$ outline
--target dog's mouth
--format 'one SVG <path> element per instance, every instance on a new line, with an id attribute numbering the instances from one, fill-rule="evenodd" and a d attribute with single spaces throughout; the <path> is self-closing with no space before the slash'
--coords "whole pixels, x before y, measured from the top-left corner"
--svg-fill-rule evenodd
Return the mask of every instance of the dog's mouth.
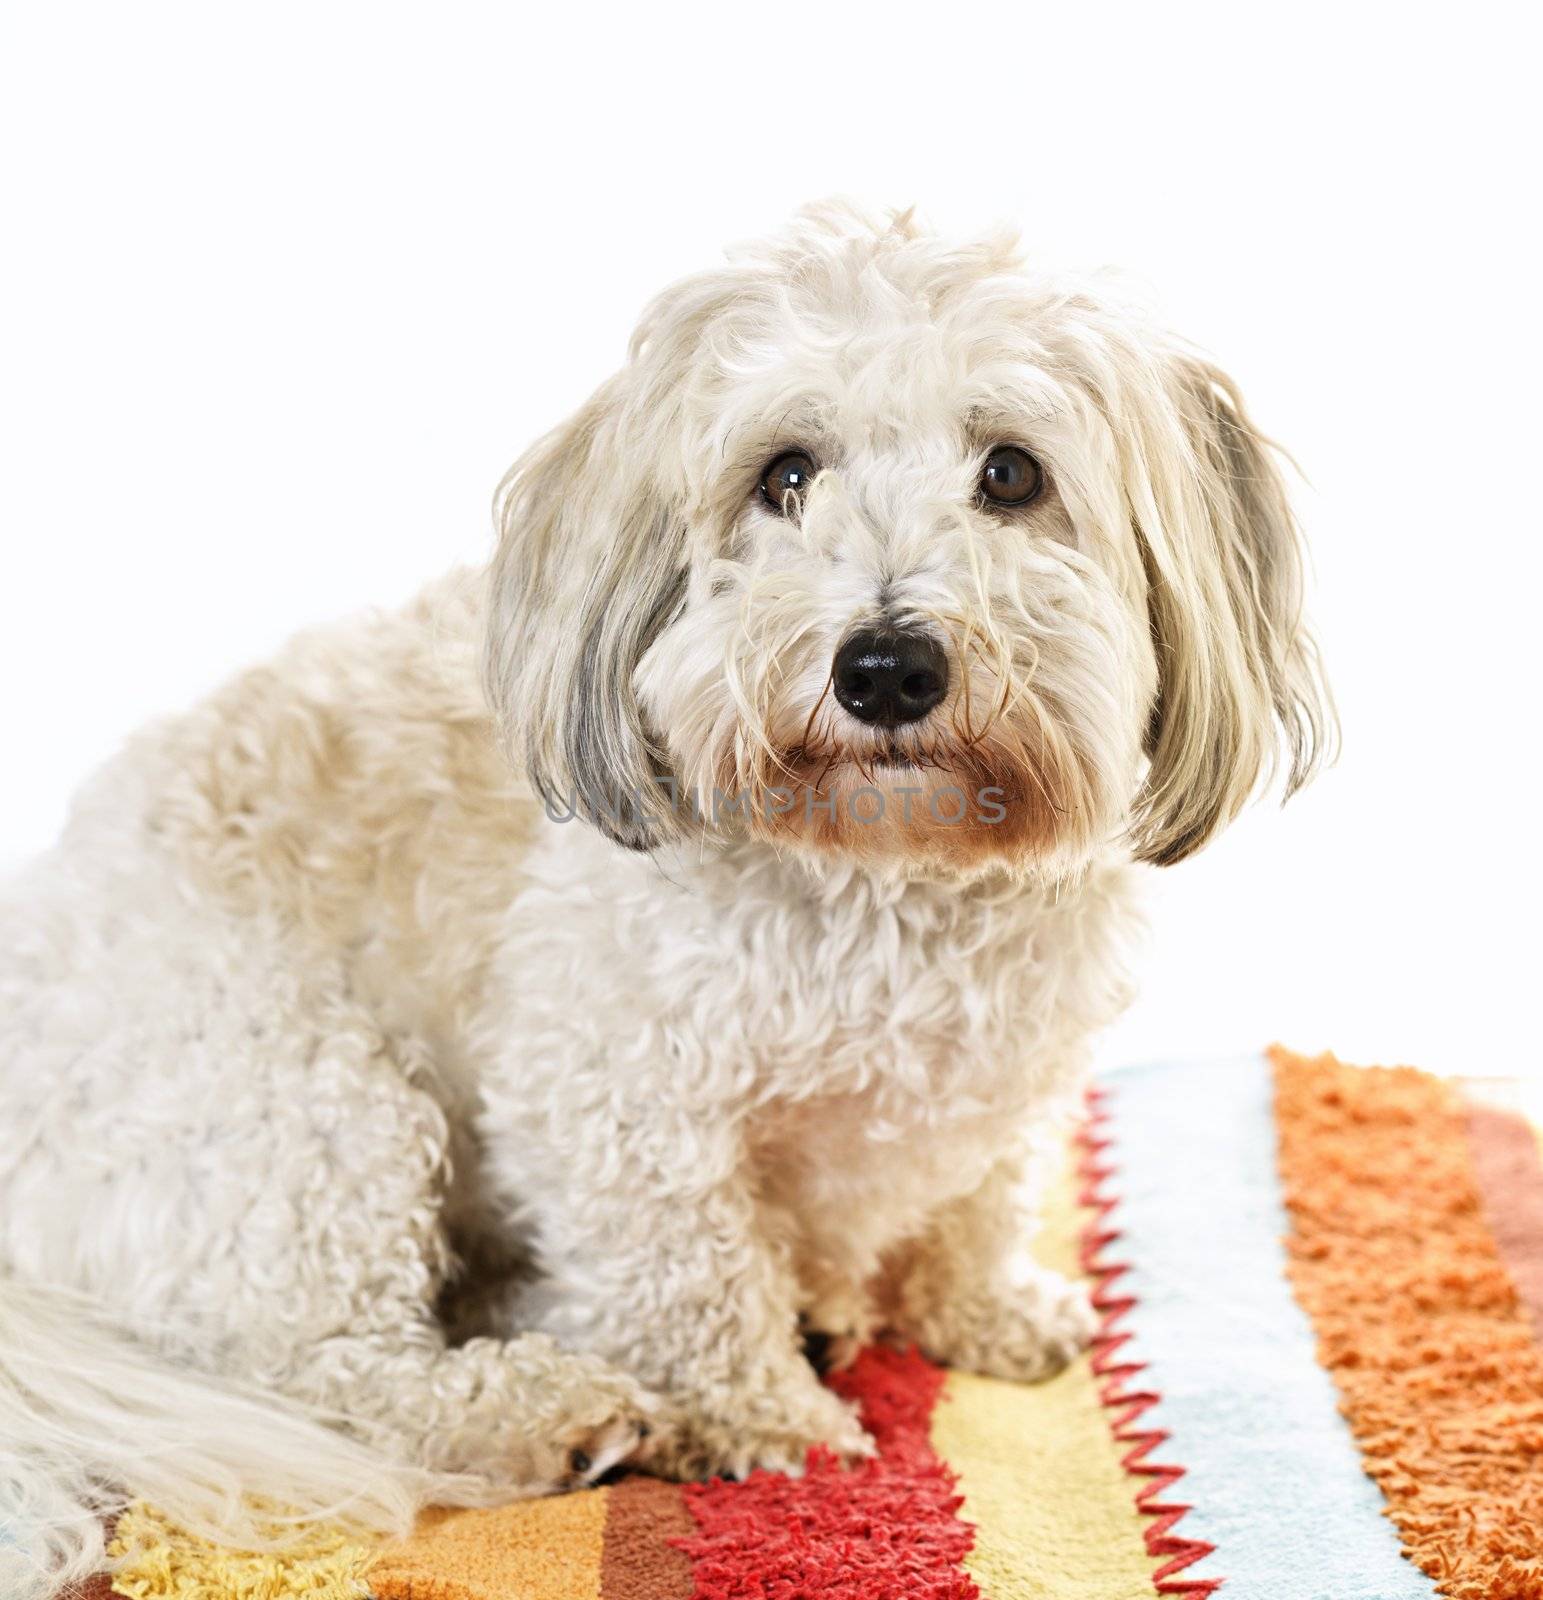
<path id="1" fill-rule="evenodd" d="M 849 765 L 861 772 L 886 771 L 913 771 L 944 766 L 940 751 L 910 747 L 894 742 L 828 745 L 820 748 L 798 747 L 785 752 L 782 762 L 786 771 L 807 774 L 811 772 L 829 773 Z"/>
<path id="2" fill-rule="evenodd" d="M 1040 771 L 982 741 L 964 742 L 943 729 L 919 726 L 914 729 L 871 729 L 852 737 L 793 740 L 770 753 L 748 785 L 740 777 L 751 827 L 778 840 L 794 836 L 817 848 L 871 858 L 883 857 L 977 865 L 1045 856 L 1055 849 L 1069 809 L 1059 796 L 1057 774 Z"/>

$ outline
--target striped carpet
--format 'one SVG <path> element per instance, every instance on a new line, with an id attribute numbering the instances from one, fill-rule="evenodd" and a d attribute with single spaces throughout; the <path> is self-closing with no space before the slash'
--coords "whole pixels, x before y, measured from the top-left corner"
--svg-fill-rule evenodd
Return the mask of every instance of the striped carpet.
<path id="1" fill-rule="evenodd" d="M 406 1543 L 366 1550 L 326 1528 L 285 1556 L 221 1552 L 185 1539 L 137 1506 L 119 1524 L 116 1593 L 147 1600 L 900 1600 L 1148 1600 L 1155 1595 L 1231 1593 L 1254 1600 L 1543 1600 L 1543 1166 L 1534 1129 L 1504 1104 L 1408 1069 L 1359 1069 L 1276 1050 L 1258 1058 L 1211 1065 L 1169 1064 L 1111 1074 L 1048 1202 L 1034 1251 L 1051 1265 L 1092 1273 L 1105 1328 L 1091 1356 L 1046 1384 L 1021 1386 L 940 1371 L 912 1351 L 872 1349 L 832 1381 L 860 1405 L 880 1453 L 852 1471 L 816 1454 L 801 1479 L 758 1473 L 742 1483 L 677 1486 L 639 1477 L 591 1491 L 489 1511 L 429 1512 Z"/>

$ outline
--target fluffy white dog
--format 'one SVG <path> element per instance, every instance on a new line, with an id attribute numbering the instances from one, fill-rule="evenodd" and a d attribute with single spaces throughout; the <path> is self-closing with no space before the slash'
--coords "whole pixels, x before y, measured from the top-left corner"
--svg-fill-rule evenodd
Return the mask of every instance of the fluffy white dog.
<path id="1" fill-rule="evenodd" d="M 912 1339 L 940 1362 L 1030 1380 L 1061 1366 L 1091 1333 L 1081 1289 L 1016 1265 L 1025 1157 L 1083 1074 L 1090 1035 L 1121 1008 L 1138 861 L 1176 863 L 1228 823 L 1283 750 L 1288 792 L 1314 772 L 1333 726 L 1301 615 L 1301 553 L 1276 466 L 1223 373 L 1095 288 L 1031 272 L 1006 235 L 963 244 L 830 205 L 655 300 L 619 374 L 512 470 L 499 495 L 500 546 L 489 572 L 452 577 L 401 613 L 324 630 L 132 743 L 84 792 L 58 848 L 5 893 L 0 931 L 0 1503 L 36 1570 L 79 1574 L 101 1559 L 93 1512 L 121 1492 L 148 1494 L 198 1526 L 248 1536 L 237 1492 L 393 1522 L 425 1494 L 473 1500 L 585 1481 L 643 1448 L 673 1473 L 796 1467 L 816 1442 L 855 1458 L 870 1447 L 853 1413 L 816 1379 L 800 1337 Z"/>

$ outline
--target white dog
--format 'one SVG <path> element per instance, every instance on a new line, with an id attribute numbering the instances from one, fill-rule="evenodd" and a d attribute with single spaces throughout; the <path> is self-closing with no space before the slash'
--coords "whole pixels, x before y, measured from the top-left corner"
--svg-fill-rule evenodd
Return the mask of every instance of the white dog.
<path id="1" fill-rule="evenodd" d="M 1091 1333 L 1081 1290 L 1015 1266 L 1024 1157 L 1080 1080 L 1091 1034 L 1121 1008 L 1138 860 L 1172 864 L 1232 819 L 1284 748 L 1288 792 L 1321 762 L 1333 723 L 1301 617 L 1301 554 L 1276 467 L 1223 373 L 1092 288 L 1035 275 L 1006 236 L 963 245 L 834 205 L 664 293 L 645 314 L 625 368 L 513 469 L 499 494 L 500 545 L 490 571 L 444 581 L 403 613 L 313 633 L 193 711 L 141 735 L 83 794 L 59 847 L 5 894 L 0 937 L 0 1504 L 48 1583 L 100 1561 L 93 1513 L 119 1493 L 145 1493 L 201 1528 L 249 1537 L 236 1491 L 392 1523 L 425 1494 L 473 1500 L 585 1481 L 644 1448 L 673 1473 L 797 1467 L 816 1442 L 859 1457 L 869 1441 L 806 1360 L 800 1334 L 911 1339 L 940 1362 L 1030 1380 L 1062 1365 Z"/>

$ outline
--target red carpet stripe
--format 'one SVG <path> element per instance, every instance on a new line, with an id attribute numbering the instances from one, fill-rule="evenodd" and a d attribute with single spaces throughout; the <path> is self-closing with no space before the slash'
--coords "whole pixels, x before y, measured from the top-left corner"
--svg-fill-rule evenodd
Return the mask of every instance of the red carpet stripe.
<path id="1" fill-rule="evenodd" d="M 1129 1268 L 1106 1253 L 1121 1233 L 1109 1220 L 1119 1203 L 1107 1187 L 1117 1169 L 1103 1159 L 1112 1142 L 1100 1133 L 1108 1117 L 1102 1106 L 1104 1092 L 1096 1089 L 1088 1091 L 1088 1120 L 1080 1136 L 1081 1204 L 1094 1214 L 1082 1238 L 1083 1269 L 1094 1281 L 1093 1304 L 1103 1320 L 1094 1342 L 1092 1364 L 1095 1375 L 1104 1381 L 1099 1396 L 1109 1411 L 1113 1437 L 1131 1447 L 1121 1460 L 1128 1474 L 1149 1480 L 1134 1495 L 1139 1510 L 1153 1519 L 1144 1532 L 1148 1552 L 1159 1564 L 1153 1576 L 1157 1593 L 1198 1597 L 1213 1595 L 1223 1579 L 1187 1580 L 1178 1575 L 1186 1568 L 1214 1551 L 1212 1543 L 1180 1537 L 1173 1529 L 1191 1508 L 1187 1503 L 1163 1498 L 1184 1475 L 1185 1468 L 1150 1459 L 1170 1437 L 1164 1430 L 1139 1428 L 1139 1419 L 1162 1398 L 1159 1391 L 1149 1385 L 1131 1387 L 1145 1364 L 1117 1359 L 1131 1335 L 1116 1326 L 1138 1303 L 1133 1295 L 1115 1293 L 1114 1284 Z"/>
<path id="2" fill-rule="evenodd" d="M 830 1386 L 860 1405 L 863 1420 L 879 1446 L 878 1458 L 844 1470 L 827 1451 L 811 1451 L 805 1475 L 798 1479 L 757 1471 L 739 1485 L 718 1481 L 686 1487 L 685 1499 L 698 1527 L 695 1535 L 675 1542 L 691 1560 L 695 1600 L 979 1600 L 979 1589 L 961 1566 L 973 1543 L 973 1529 L 959 1518 L 954 1475 L 929 1442 L 929 1422 L 945 1375 L 915 1352 L 865 1349 L 849 1371 L 831 1376 Z"/>

